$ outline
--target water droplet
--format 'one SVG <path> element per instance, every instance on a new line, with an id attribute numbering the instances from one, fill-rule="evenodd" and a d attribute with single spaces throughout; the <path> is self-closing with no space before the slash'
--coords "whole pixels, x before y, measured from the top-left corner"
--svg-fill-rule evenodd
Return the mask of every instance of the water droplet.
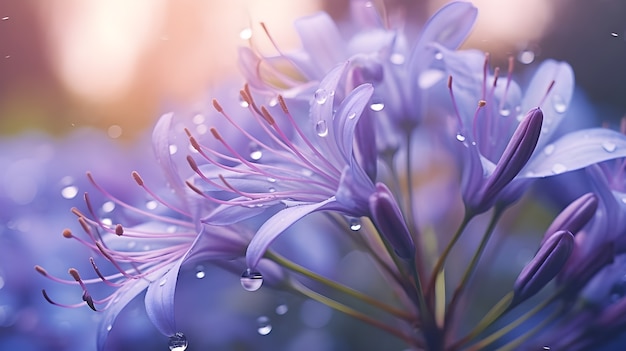
<path id="1" fill-rule="evenodd" d="M 173 145 L 169 145 L 169 151 L 170 155 L 172 155 L 176 154 L 178 149 L 177 145 L 175 145 L 171 144 Z"/>
<path id="2" fill-rule="evenodd" d="M 103 203 L 101 207 L 103 212 L 108 213 L 112 212 L 115 208 L 115 203 L 111 201 L 106 201 L 108 202 Z"/>
<path id="3" fill-rule="evenodd" d="M 257 322 L 258 326 L 257 330 L 260 335 L 267 335 L 271 332 L 272 328 L 269 318 L 265 316 L 262 316 L 257 319 Z"/>
<path id="4" fill-rule="evenodd" d="M 361 221 L 357 218 L 353 218 L 349 220 L 350 228 L 353 231 L 357 231 L 361 229 L 362 225 L 361 226 Z"/>
<path id="5" fill-rule="evenodd" d="M 615 32 L 611 32 L 611 36 L 614 37 L 618 37 L 618 34 Z"/>
<path id="6" fill-rule="evenodd" d="M 267 181 L 271 183 L 276 183 L 277 180 L 275 178 L 269 177 L 268 176 Z"/>
<path id="7" fill-rule="evenodd" d="M 405 60 L 405 56 L 399 53 L 395 53 L 390 56 L 390 62 L 397 65 L 401 65 L 404 64 Z"/>
<path id="8" fill-rule="evenodd" d="M 240 281 L 243 288 L 248 291 L 254 291 L 258 290 L 261 286 L 263 282 L 263 278 L 261 273 L 252 271 L 248 268 L 242 275 Z"/>
<path id="9" fill-rule="evenodd" d="M 608 142 L 602 142 L 602 148 L 607 152 L 611 153 L 615 151 L 617 147 L 618 146 L 614 143 L 606 141 Z"/>
<path id="10" fill-rule="evenodd" d="M 173 335 L 169 337 L 168 345 L 170 350 L 173 351 L 183 351 L 187 349 L 188 345 L 188 341 L 185 335 L 181 332 L 178 332 Z"/>
<path id="11" fill-rule="evenodd" d="M 554 165 L 553 164 L 552 170 L 553 174 L 559 174 L 563 173 L 567 171 L 567 167 L 565 165 L 558 163 Z"/>
<path id="12" fill-rule="evenodd" d="M 327 123 L 325 120 L 321 120 L 317 122 L 315 126 L 315 130 L 318 136 L 323 137 L 327 136 L 328 134 L 328 128 Z"/>
<path id="13" fill-rule="evenodd" d="M 268 103 L 270 107 L 273 107 L 277 105 L 278 104 L 278 100 L 275 96 L 274 98 L 270 99 L 269 103 Z"/>
<path id="14" fill-rule="evenodd" d="M 555 148 L 555 145 L 553 144 L 549 144 L 548 146 L 547 144 L 543 151 L 546 155 L 550 155 L 554 152 Z"/>
<path id="15" fill-rule="evenodd" d="M 356 116 L 357 115 L 356 112 L 352 112 L 348 114 L 347 117 L 350 120 L 354 119 Z"/>
<path id="16" fill-rule="evenodd" d="M 119 138 L 122 134 L 123 130 L 122 130 L 121 126 L 117 125 L 111 125 L 107 130 L 107 134 L 110 138 L 115 139 Z"/>
<path id="17" fill-rule="evenodd" d="M 4 21 L 9 20 L 9 16 L 4 16 L 6 17 L 2 17 L 3 22 Z"/>
<path id="18" fill-rule="evenodd" d="M 240 31 L 239 36 L 242 40 L 247 40 L 251 38 L 252 36 L 252 29 L 250 28 L 244 28 L 244 29 Z"/>
<path id="19" fill-rule="evenodd" d="M 314 94 L 314 98 L 317 103 L 321 105 L 322 104 L 323 104 L 327 101 L 328 97 L 328 92 L 324 89 L 317 89 Z"/>
<path id="20" fill-rule="evenodd" d="M 72 185 L 73 186 L 68 186 L 62 189 L 61 192 L 62 197 L 66 199 L 72 199 L 76 197 L 78 193 L 78 189 L 77 187 Z"/>
<path id="21" fill-rule="evenodd" d="M 521 63 L 524 64 L 528 64 L 532 63 L 535 59 L 535 54 L 533 51 L 529 50 L 524 50 L 520 52 L 519 52 L 517 56 L 517 60 Z"/>
<path id="22" fill-rule="evenodd" d="M 288 306 L 285 304 L 281 304 L 276 307 L 275 311 L 277 315 L 285 315 L 288 311 Z"/>
<path id="23" fill-rule="evenodd" d="M 257 161 L 261 159 L 263 154 L 260 146 L 255 143 L 251 143 L 250 146 L 250 154 L 249 154 L 251 159 Z"/>
<path id="24" fill-rule="evenodd" d="M 106 329 L 107 331 L 111 331 L 113 326 L 111 325 L 113 324 L 108 324 L 110 325 L 107 325 Z"/>
<path id="25" fill-rule="evenodd" d="M 383 110 L 385 106 L 384 103 L 378 102 L 374 103 L 373 102 L 370 106 L 370 109 L 373 111 L 378 112 Z"/>
<path id="26" fill-rule="evenodd" d="M 434 56 L 435 59 L 438 60 L 442 60 L 443 58 L 443 53 L 441 52 L 437 52 Z"/>
<path id="27" fill-rule="evenodd" d="M 564 113 L 567 109 L 567 105 L 564 99 L 561 95 L 557 94 L 554 94 L 552 98 L 552 105 L 554 109 L 557 113 Z"/>
<path id="28" fill-rule="evenodd" d="M 153 210 L 157 208 L 158 206 L 158 205 L 157 201 L 151 200 L 146 202 L 146 208 L 149 210 Z"/>
<path id="29" fill-rule="evenodd" d="M 456 139 L 461 142 L 463 142 L 467 139 L 466 138 L 463 134 L 459 133 L 456 135 Z"/>
<path id="30" fill-rule="evenodd" d="M 205 270 L 204 272 L 204 267 L 203 265 L 199 265 L 194 269 L 196 269 L 196 273 L 195 274 L 196 278 L 201 279 L 203 279 L 206 275 Z"/>
<path id="31" fill-rule="evenodd" d="M 274 187 L 270 187 L 268 190 L 269 193 L 273 193 L 277 191 L 276 190 Z"/>
<path id="32" fill-rule="evenodd" d="M 164 286 L 167 282 L 167 278 L 165 277 L 161 279 L 159 283 L 159 285 L 160 287 Z"/>
<path id="33" fill-rule="evenodd" d="M 511 110 L 507 105 L 503 105 L 499 110 L 499 114 L 503 117 L 507 117 L 510 116 L 511 112 Z"/>

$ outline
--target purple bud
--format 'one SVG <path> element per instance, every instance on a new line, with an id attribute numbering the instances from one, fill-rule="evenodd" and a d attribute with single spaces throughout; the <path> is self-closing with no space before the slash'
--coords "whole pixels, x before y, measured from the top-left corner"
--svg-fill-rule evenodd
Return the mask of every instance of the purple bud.
<path id="1" fill-rule="evenodd" d="M 546 231 L 542 240 L 542 244 L 553 234 L 560 230 L 568 231 L 575 235 L 579 231 L 593 218 L 598 206 L 598 200 L 594 193 L 587 193 L 578 198 L 569 205 L 554 219 L 552 223 Z"/>
<path id="2" fill-rule="evenodd" d="M 482 202 L 487 203 L 494 199 L 506 185 L 510 183 L 527 163 L 534 151 L 538 141 L 542 126 L 543 116 L 542 110 L 538 107 L 530 110 L 526 116 L 518 126 L 505 149 L 493 172 L 483 187 L 482 196 Z"/>
<path id="3" fill-rule="evenodd" d="M 514 295 L 513 304 L 517 304 L 531 297 L 538 292 L 556 276 L 561 270 L 569 258 L 574 246 L 574 237 L 569 231 L 558 231 L 548 238 L 545 243 L 541 246 L 534 258 L 526 265 L 518 277 L 514 285 Z"/>
<path id="4" fill-rule="evenodd" d="M 382 236 L 391 246 L 399 257 L 403 259 L 410 259 L 414 257 L 415 251 L 414 243 L 401 212 L 399 207 L 389 189 L 383 183 L 376 183 L 376 191 L 369 197 L 369 205 L 372 219 L 374 224 Z"/>

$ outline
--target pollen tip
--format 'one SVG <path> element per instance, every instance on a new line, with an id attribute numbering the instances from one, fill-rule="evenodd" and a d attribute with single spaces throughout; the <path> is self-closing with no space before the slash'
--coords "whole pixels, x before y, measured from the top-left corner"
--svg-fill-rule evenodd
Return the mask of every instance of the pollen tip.
<path id="1" fill-rule="evenodd" d="M 122 225 L 121 224 L 117 224 L 115 228 L 115 231 L 116 235 L 120 236 L 124 234 L 124 230 Z"/>
<path id="2" fill-rule="evenodd" d="M 289 114 L 288 107 L 287 109 L 286 103 L 282 95 L 278 95 L 278 97 L 277 98 L 280 105 L 285 114 Z"/>
<path id="3" fill-rule="evenodd" d="M 184 130 L 185 134 L 189 137 L 192 137 L 192 135 L 189 129 L 185 127 Z"/>
<path id="4" fill-rule="evenodd" d="M 198 173 L 199 171 L 198 165 L 197 164 L 195 160 L 189 154 L 186 158 L 187 161 L 190 166 L 194 172 Z"/>
<path id="5" fill-rule="evenodd" d="M 272 117 L 270 113 L 265 106 L 261 106 L 261 110 L 263 118 L 271 125 L 275 125 L 275 121 L 273 117 Z"/>
<path id="6" fill-rule="evenodd" d="M 450 89 L 452 88 L 452 82 L 453 80 L 452 75 L 449 75 L 447 85 L 449 90 Z"/>
<path id="7" fill-rule="evenodd" d="M 140 186 L 143 186 L 144 184 L 143 180 L 139 174 L 138 172 L 134 171 L 133 170 L 131 174 L 136 183 Z"/>
<path id="8" fill-rule="evenodd" d="M 48 276 L 48 274 L 46 270 L 42 267 L 38 265 L 35 265 L 34 269 L 39 273 L 44 276 Z"/>
<path id="9" fill-rule="evenodd" d="M 484 100 L 479 100 L 478 103 L 478 107 L 480 108 L 486 106 L 487 102 Z"/>
<path id="10" fill-rule="evenodd" d="M 212 102 L 213 106 L 217 112 L 221 113 L 223 112 L 223 108 L 222 107 L 219 103 L 217 99 L 213 99 Z"/>
<path id="11" fill-rule="evenodd" d="M 222 140 L 222 139 L 216 128 L 212 127 L 210 129 L 211 134 L 218 140 Z"/>
<path id="12" fill-rule="evenodd" d="M 200 151 L 201 149 L 201 148 L 197 140 L 192 136 L 190 136 L 190 143 L 195 150 Z"/>
<path id="13" fill-rule="evenodd" d="M 62 232 L 63 237 L 68 238 L 72 238 L 73 236 L 72 232 L 70 231 L 72 230 L 65 228 Z"/>
<path id="14" fill-rule="evenodd" d="M 201 190 L 196 187 L 196 186 L 192 184 L 188 181 L 185 181 L 186 185 L 193 191 L 200 195 L 204 195 Z"/>
<path id="15" fill-rule="evenodd" d="M 79 274 L 77 269 L 73 268 L 70 268 L 68 271 L 69 274 L 78 282 L 82 281 L 81 280 L 81 278 Z"/>

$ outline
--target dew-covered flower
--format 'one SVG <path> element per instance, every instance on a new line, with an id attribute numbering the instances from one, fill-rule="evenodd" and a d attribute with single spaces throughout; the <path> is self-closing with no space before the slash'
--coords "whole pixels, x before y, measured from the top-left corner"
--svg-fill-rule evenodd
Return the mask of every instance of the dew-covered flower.
<path id="1" fill-rule="evenodd" d="M 378 13 L 372 2 L 361 0 L 350 1 L 350 14 L 348 22 L 338 26 L 325 12 L 295 20 L 295 26 L 301 41 L 302 49 L 294 52 L 285 52 L 276 46 L 278 56 L 264 56 L 253 47 L 240 49 L 240 68 L 252 88 L 272 98 L 279 94 L 287 100 L 298 99 L 321 101 L 327 99 L 330 92 L 320 87 L 320 83 L 333 67 L 346 61 L 351 62 L 338 88 L 332 92 L 341 98 L 358 85 L 368 82 L 374 86 L 374 91 L 358 127 L 357 142 L 362 152 L 372 152 L 376 145 L 372 140 L 376 140 L 380 149 L 397 148 L 402 140 L 398 140 L 397 135 L 412 131 L 424 118 L 428 109 L 430 96 L 427 91 L 435 80 L 427 69 L 435 59 L 437 52 L 431 44 L 435 43 L 452 50 L 458 48 L 468 35 L 477 15 L 477 10 L 470 2 L 454 1 L 444 6 L 425 23 L 416 23 L 421 14 L 405 14 L 404 20 L 397 19 L 390 23 Z M 375 171 L 375 165 L 365 165 L 369 175 Z M 271 34 L 271 28 L 264 27 L 266 33 Z"/>

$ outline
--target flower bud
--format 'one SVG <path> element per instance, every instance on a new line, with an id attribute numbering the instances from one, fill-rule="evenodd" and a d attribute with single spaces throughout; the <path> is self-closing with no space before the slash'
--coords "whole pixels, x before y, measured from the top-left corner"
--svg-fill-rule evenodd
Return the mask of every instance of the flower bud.
<path id="1" fill-rule="evenodd" d="M 542 126 L 543 118 L 543 114 L 540 108 L 534 108 L 528 112 L 526 116 L 518 126 L 506 147 L 494 170 L 483 187 L 481 199 L 481 204 L 487 204 L 494 200 L 503 188 L 513 180 L 526 164 L 530 158 L 534 151 L 538 141 Z"/>
<path id="2" fill-rule="evenodd" d="M 598 200 L 594 193 L 587 193 L 578 198 L 569 205 L 554 219 L 552 223 L 546 231 L 542 240 L 542 244 L 553 234 L 560 230 L 570 231 L 574 235 L 592 219 L 598 207 Z"/>
<path id="3" fill-rule="evenodd" d="M 414 243 L 398 205 L 390 191 L 383 183 L 376 183 L 376 191 L 369 197 L 369 205 L 372 219 L 374 224 L 382 236 L 391 246 L 399 257 L 403 259 L 410 259 L 414 257 L 415 251 Z"/>
<path id="4" fill-rule="evenodd" d="M 514 285 L 514 296 L 512 305 L 518 304 L 531 297 L 538 292 L 554 278 L 561 270 L 569 258 L 574 246 L 574 237 L 569 231 L 559 231 L 548 238 L 541 246 L 534 258 L 526 265 L 518 277 Z"/>

